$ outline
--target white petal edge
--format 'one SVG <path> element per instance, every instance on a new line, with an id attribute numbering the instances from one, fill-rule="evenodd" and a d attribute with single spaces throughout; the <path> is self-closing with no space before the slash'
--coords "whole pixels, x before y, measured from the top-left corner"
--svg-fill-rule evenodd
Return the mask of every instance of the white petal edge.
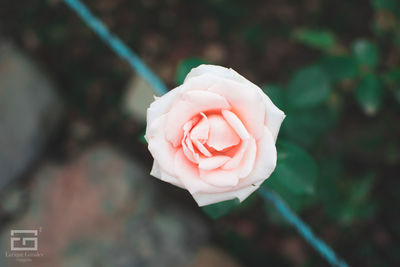
<path id="1" fill-rule="evenodd" d="M 148 142 L 147 135 L 148 127 L 158 118 L 162 115 L 168 112 L 171 107 L 176 99 L 179 98 L 181 88 L 183 87 L 179 86 L 160 97 L 155 97 L 155 100 L 152 102 L 147 110 L 146 122 L 147 122 L 145 138 Z"/>
<path id="2" fill-rule="evenodd" d="M 263 137 L 257 141 L 257 152 L 254 164 L 252 170 L 248 176 L 240 180 L 239 186 L 246 186 L 260 182 L 262 182 L 269 178 L 276 166 L 277 158 L 277 153 L 275 145 L 275 141 L 271 133 L 267 127 L 265 127 Z"/>
<path id="3" fill-rule="evenodd" d="M 265 124 L 268 128 L 273 136 L 275 141 L 276 141 L 281 125 L 286 116 L 282 110 L 281 110 L 276 106 L 275 106 L 268 96 L 264 94 L 265 93 L 261 91 L 261 92 L 264 96 L 265 101 L 266 105 L 266 109 Z"/>
<path id="4" fill-rule="evenodd" d="M 166 118 L 165 114 L 158 118 L 150 125 L 148 130 L 146 134 L 147 134 L 148 138 L 147 143 L 148 141 L 148 148 L 154 159 L 160 165 L 160 169 L 164 170 L 172 175 L 175 175 L 175 171 L 173 167 L 174 159 L 176 153 L 176 149 L 172 145 L 171 143 L 167 141 L 164 135 L 164 126 Z"/>
<path id="5" fill-rule="evenodd" d="M 262 182 L 260 182 L 253 185 L 248 186 L 244 188 L 237 189 L 233 191 L 216 194 L 202 193 L 196 193 L 192 195 L 194 199 L 199 206 L 204 206 L 224 201 L 231 200 L 237 198 L 238 198 L 241 203 L 244 200 L 249 196 L 256 190 L 258 189 Z"/>
<path id="6" fill-rule="evenodd" d="M 150 173 L 150 175 L 163 181 L 174 185 L 179 187 L 184 188 L 184 186 L 182 182 L 176 178 L 164 172 L 160 169 L 159 165 L 155 160 L 153 163 L 152 169 Z"/>
<path id="7" fill-rule="evenodd" d="M 185 82 L 195 77 L 201 76 L 201 75 L 209 73 L 219 77 L 222 77 L 226 79 L 232 80 L 237 82 L 246 83 L 247 80 L 233 69 L 215 65 L 206 64 L 202 64 L 202 65 L 192 69 L 188 74 L 185 79 Z"/>

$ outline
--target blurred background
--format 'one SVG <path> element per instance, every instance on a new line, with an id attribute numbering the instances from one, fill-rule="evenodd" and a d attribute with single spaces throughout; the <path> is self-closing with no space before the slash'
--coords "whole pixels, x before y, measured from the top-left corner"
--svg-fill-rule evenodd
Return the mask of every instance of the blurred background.
<path id="1" fill-rule="evenodd" d="M 254 194 L 242 204 L 231 201 L 199 209 L 187 192 L 149 176 L 152 160 L 143 137 L 145 126 L 145 111 L 153 96 L 152 88 L 132 71 L 127 63 L 119 58 L 60 0 L 1 0 L 0 8 L 0 266 L 324 266 L 328 265 L 280 216 L 270 204 Z M 160 76 L 171 89 L 177 86 L 191 68 L 205 62 L 231 67 L 261 87 L 287 115 L 278 138 L 278 165 L 276 171 L 263 185 L 274 190 L 341 256 L 352 266 L 400 266 L 400 118 L 400 2 L 396 0 L 282 0 L 260 1 L 211 0 L 197 1 L 169 0 L 84 0 L 86 4 Z M 24 257 L 10 256 L 10 229 L 38 229 L 39 255 Z"/>

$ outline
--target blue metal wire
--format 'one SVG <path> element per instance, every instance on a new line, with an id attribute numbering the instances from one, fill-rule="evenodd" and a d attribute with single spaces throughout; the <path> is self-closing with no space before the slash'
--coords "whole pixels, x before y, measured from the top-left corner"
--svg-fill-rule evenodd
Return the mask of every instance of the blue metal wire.
<path id="1" fill-rule="evenodd" d="M 314 234 L 310 227 L 305 224 L 288 206 L 277 194 L 269 190 L 262 186 L 258 191 L 263 198 L 273 203 L 278 211 L 289 223 L 297 229 L 297 230 L 309 244 L 323 256 L 332 266 L 343 267 L 348 267 L 345 261 L 338 258 L 333 250 L 323 241 Z"/>
<path id="2" fill-rule="evenodd" d="M 152 85 L 157 95 L 163 95 L 168 91 L 165 85 L 158 76 L 154 74 L 138 56 L 131 50 L 117 37 L 110 33 L 106 26 L 97 18 L 89 10 L 80 0 L 64 0 L 65 3 L 77 13 L 90 28 L 118 55 L 122 58 L 128 61 L 132 68 Z M 300 235 L 323 257 L 333 266 L 340 267 L 348 267 L 345 261 L 338 258 L 333 250 L 319 238 L 315 236 L 311 229 L 293 212 L 277 194 L 265 188 L 260 188 L 258 191 L 264 199 L 272 202 L 283 217 L 292 225 L 296 228 Z"/>
<path id="3" fill-rule="evenodd" d="M 154 88 L 156 94 L 160 96 L 168 92 L 167 88 L 158 76 L 154 74 L 138 56 L 117 37 L 109 32 L 108 28 L 104 24 L 104 23 L 94 16 L 91 12 L 81 1 L 77 0 L 64 0 L 64 2 L 78 14 L 83 20 L 104 42 L 108 44 L 111 49 L 118 55 L 122 58 L 126 60 L 136 72 L 151 84 Z"/>

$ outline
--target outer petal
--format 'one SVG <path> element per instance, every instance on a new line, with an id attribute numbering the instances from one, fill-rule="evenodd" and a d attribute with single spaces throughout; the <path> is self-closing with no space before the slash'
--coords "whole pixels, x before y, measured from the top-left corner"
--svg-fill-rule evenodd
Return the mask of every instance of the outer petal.
<path id="1" fill-rule="evenodd" d="M 158 118 L 162 115 L 168 112 L 172 105 L 175 100 L 179 97 L 181 89 L 181 86 L 172 90 L 165 94 L 161 97 L 155 97 L 155 101 L 151 103 L 150 107 L 147 110 L 147 122 L 146 133 L 145 137 L 148 142 L 147 135 L 147 131 L 149 126 Z"/>
<path id="2" fill-rule="evenodd" d="M 246 83 L 247 80 L 242 76 L 235 71 L 233 69 L 220 66 L 204 64 L 192 69 L 188 74 L 185 79 L 185 82 L 192 78 L 200 76 L 208 73 L 216 76 L 242 83 Z"/>
<path id="3" fill-rule="evenodd" d="M 201 193 L 196 193 L 192 195 L 195 200 L 199 206 L 203 206 L 212 204 L 217 203 L 223 201 L 230 200 L 236 198 L 238 198 L 241 203 L 244 199 L 245 199 L 252 193 L 256 190 L 258 189 L 262 182 L 261 182 L 242 188 L 231 191 L 226 192 L 217 194 Z"/>
<path id="4" fill-rule="evenodd" d="M 150 175 L 159 179 L 165 182 L 167 182 L 179 187 L 184 188 L 184 186 L 182 182 L 176 178 L 164 172 L 160 169 L 159 165 L 155 160 L 153 163 L 152 171 L 151 169 Z"/>
<path id="5" fill-rule="evenodd" d="M 262 182 L 268 178 L 274 170 L 276 166 L 277 154 L 275 145 L 275 141 L 272 135 L 266 126 L 264 129 L 264 136 L 257 141 L 257 153 L 253 168 L 250 174 L 246 177 L 240 180 L 239 187 L 246 186 L 260 182 Z"/>
<path id="6" fill-rule="evenodd" d="M 269 97 L 262 92 L 264 95 L 266 106 L 265 125 L 267 126 L 273 136 L 275 141 L 276 141 L 280 128 L 281 125 L 283 121 L 286 116 L 283 111 L 282 111 L 277 107 L 273 104 Z"/>
<path id="7" fill-rule="evenodd" d="M 158 163 L 160 168 L 171 175 L 175 177 L 175 170 L 173 166 L 174 161 L 174 157 L 177 151 L 177 149 L 172 146 L 171 143 L 166 140 L 164 134 L 164 126 L 166 119 L 166 115 L 162 115 L 153 122 L 148 128 L 147 133 L 148 148 L 153 157 Z"/>
<path id="8" fill-rule="evenodd" d="M 211 73 L 206 73 L 204 74 L 199 76 L 193 77 L 190 79 L 185 79 L 184 83 L 181 85 L 182 89 L 182 93 L 184 92 L 196 90 L 203 90 L 205 91 L 212 86 L 222 79 L 222 78 L 215 75 Z"/>
<path id="9" fill-rule="evenodd" d="M 220 167 L 221 166 L 231 158 L 227 156 L 213 156 L 215 157 L 201 158 L 199 160 L 199 166 L 198 164 L 199 169 L 204 170 L 212 170 Z"/>
<path id="10" fill-rule="evenodd" d="M 167 119 L 165 130 L 166 138 L 175 146 L 179 145 L 182 139 L 183 135 L 183 125 L 194 116 L 204 111 L 216 109 L 230 109 L 230 105 L 223 96 L 211 92 L 205 91 L 190 91 L 183 94 L 180 101 L 177 102 L 167 114 L 168 118 Z"/>
<path id="11" fill-rule="evenodd" d="M 212 185 L 213 186 L 225 188 L 229 189 L 237 185 L 239 181 L 239 178 L 236 170 L 228 170 L 230 171 L 220 169 L 208 170 L 201 170 L 200 168 L 200 178 L 208 184 Z"/>

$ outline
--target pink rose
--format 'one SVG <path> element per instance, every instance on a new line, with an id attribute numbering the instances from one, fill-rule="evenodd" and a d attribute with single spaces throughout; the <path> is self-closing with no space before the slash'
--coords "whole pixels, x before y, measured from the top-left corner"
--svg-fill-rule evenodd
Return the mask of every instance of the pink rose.
<path id="1" fill-rule="evenodd" d="M 271 174 L 275 168 L 277 156 L 275 142 L 285 114 L 272 103 L 259 87 L 255 85 L 233 70 L 219 66 L 209 65 L 202 65 L 191 70 L 183 84 L 161 97 L 157 97 L 147 110 L 147 127 L 145 137 L 148 143 L 148 147 L 154 159 L 151 175 L 164 181 L 186 189 L 190 192 L 200 207 L 201 206 L 237 198 L 242 201 L 258 188 Z"/>

